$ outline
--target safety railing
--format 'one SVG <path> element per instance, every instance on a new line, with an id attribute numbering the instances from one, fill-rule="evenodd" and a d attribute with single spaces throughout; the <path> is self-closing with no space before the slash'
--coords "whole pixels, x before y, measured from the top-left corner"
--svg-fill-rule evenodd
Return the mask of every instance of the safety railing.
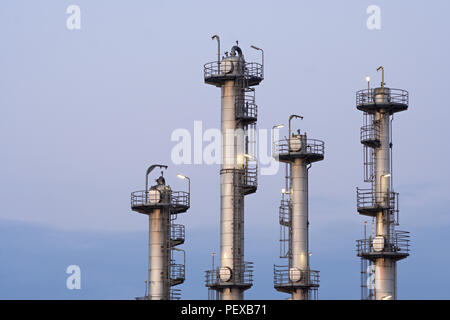
<path id="1" fill-rule="evenodd" d="M 320 140 L 314 139 L 306 139 L 306 146 L 302 145 L 305 139 L 298 139 L 294 138 L 288 139 L 283 139 L 275 142 L 274 147 L 275 155 L 294 153 L 314 154 L 316 155 L 323 156 L 325 151 L 324 142 Z"/>
<path id="2" fill-rule="evenodd" d="M 398 205 L 398 193 L 394 192 L 376 192 L 371 189 L 363 189 L 357 188 L 357 210 L 364 210 L 389 209 L 393 211 L 397 211 Z"/>
<path id="3" fill-rule="evenodd" d="M 384 243 L 384 248 L 378 248 L 375 251 L 374 244 L 374 238 L 370 237 L 366 239 L 357 240 L 357 251 L 358 255 L 362 255 L 367 254 L 378 252 L 403 253 L 407 254 L 410 250 L 409 239 L 409 232 L 405 231 L 395 231 L 389 238 L 385 238 Z"/>
<path id="4" fill-rule="evenodd" d="M 409 95 L 407 91 L 402 89 L 385 88 L 386 92 L 384 95 L 386 95 L 386 102 L 391 103 L 401 104 L 408 105 L 409 101 Z M 375 104 L 378 98 L 384 94 L 374 89 L 366 89 L 364 90 L 357 91 L 356 96 L 356 106 L 367 104 Z"/>
<path id="5" fill-rule="evenodd" d="M 170 280 L 174 282 L 184 281 L 185 277 L 185 265 L 183 264 L 170 263 Z"/>
<path id="6" fill-rule="evenodd" d="M 253 161 L 251 163 L 250 160 L 244 170 L 244 186 L 248 188 L 256 188 L 257 186 L 258 181 L 257 168 L 257 163 Z"/>
<path id="7" fill-rule="evenodd" d="M 289 266 L 282 266 L 274 265 L 274 286 L 291 286 L 298 285 L 306 287 L 315 287 L 319 286 L 319 271 L 312 270 L 308 270 L 300 271 L 301 275 L 299 281 L 292 281 L 290 276 L 292 271 L 290 270 Z"/>
<path id="8" fill-rule="evenodd" d="M 180 224 L 171 224 L 171 240 L 173 243 L 177 243 L 184 242 L 185 238 L 185 226 Z"/>
<path id="9" fill-rule="evenodd" d="M 243 95 L 241 96 L 236 96 L 235 105 L 235 115 L 236 119 L 245 120 L 253 120 L 253 121 L 257 119 L 257 106 L 255 102 L 254 96 L 248 95 Z"/>
<path id="10" fill-rule="evenodd" d="M 180 300 L 181 298 L 181 289 L 171 288 L 170 291 L 170 300 Z"/>
<path id="11" fill-rule="evenodd" d="M 158 202 L 152 201 L 151 195 L 144 190 L 142 191 L 136 191 L 131 193 L 131 207 L 148 206 L 167 206 L 169 205 L 173 207 L 190 207 L 190 196 L 188 192 L 180 191 L 171 191 L 168 197 L 163 195 Z"/>
<path id="12" fill-rule="evenodd" d="M 362 126 L 360 130 L 360 139 L 361 143 L 366 144 L 364 143 L 374 144 L 379 143 L 380 139 L 380 130 L 379 125 L 375 124 L 370 124 L 368 125 Z"/>
<path id="13" fill-rule="evenodd" d="M 205 273 L 205 283 L 207 287 L 222 286 L 234 285 L 245 286 L 251 286 L 253 282 L 253 262 L 245 262 L 235 270 L 232 270 L 231 280 L 227 281 L 222 281 L 220 278 L 220 268 L 218 267 L 212 270 L 207 270 Z"/>
<path id="14" fill-rule="evenodd" d="M 279 209 L 279 222 L 281 225 L 285 225 L 285 226 L 290 224 L 290 201 L 288 200 L 281 200 L 281 203 Z"/>
<path id="15" fill-rule="evenodd" d="M 241 75 L 248 79 L 255 78 L 263 79 L 263 67 L 261 64 L 254 62 L 244 62 L 230 61 L 225 60 L 220 62 L 216 61 L 207 63 L 204 66 L 204 78 L 206 79 L 216 77 L 220 77 L 227 76 L 230 72 L 232 76 Z M 239 69 L 238 72 L 234 72 L 236 67 Z"/>

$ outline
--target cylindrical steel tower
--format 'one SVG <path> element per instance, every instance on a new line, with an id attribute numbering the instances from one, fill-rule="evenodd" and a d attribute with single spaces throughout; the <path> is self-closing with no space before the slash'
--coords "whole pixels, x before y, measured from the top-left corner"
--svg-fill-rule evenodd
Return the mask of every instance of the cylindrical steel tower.
<path id="1" fill-rule="evenodd" d="M 279 161 L 286 163 L 286 185 L 282 192 L 282 199 L 279 212 L 280 230 L 280 258 L 288 258 L 288 266 L 274 266 L 274 286 L 276 290 L 291 294 L 291 300 L 305 300 L 317 298 L 317 290 L 319 286 L 319 271 L 311 270 L 309 262 L 308 233 L 308 171 L 312 162 L 324 160 L 324 141 L 308 139 L 306 133 L 301 134 L 299 129 L 296 135 L 291 133 L 289 128 L 289 138 L 278 141 L 274 144 L 275 156 Z M 293 115 L 290 120 L 294 117 L 301 117 Z"/>
<path id="2" fill-rule="evenodd" d="M 183 250 L 175 247 L 184 243 L 185 235 L 185 229 L 183 225 L 173 223 L 178 214 L 185 212 L 189 209 L 190 203 L 190 192 L 174 191 L 166 183 L 161 171 L 161 176 L 156 180 L 156 184 L 148 189 L 148 176 L 153 169 L 157 167 L 167 169 L 166 165 L 151 165 L 146 172 L 146 186 L 144 191 L 136 191 L 131 194 L 131 209 L 139 213 L 145 214 L 149 216 L 149 259 L 148 282 L 148 294 L 136 299 L 153 300 L 160 300 L 179 299 L 180 291 L 170 287 L 183 283 L 185 279 L 185 255 Z M 180 252 L 183 257 L 183 263 L 176 263 L 175 252 Z"/>
<path id="3" fill-rule="evenodd" d="M 409 253 L 409 232 L 401 231 L 395 229 L 398 225 L 398 193 L 394 192 L 392 179 L 393 175 L 392 168 L 392 122 L 394 113 L 407 110 L 408 106 L 408 92 L 404 90 L 387 88 L 384 82 L 384 68 L 380 67 L 383 73 L 383 79 L 380 87 L 358 91 L 356 95 L 357 101 L 356 105 L 357 109 L 364 112 L 364 124 L 361 128 L 361 142 L 364 147 L 364 180 L 372 185 L 369 189 L 357 189 L 357 208 L 359 213 L 373 218 L 373 231 L 369 236 L 365 231 L 365 238 L 357 241 L 357 253 L 361 259 L 361 291 L 362 299 L 391 300 L 397 298 L 396 281 L 396 262 L 407 257 Z"/>
<path id="4" fill-rule="evenodd" d="M 257 184 L 257 175 L 256 158 L 251 154 L 254 130 L 257 117 L 257 107 L 255 103 L 254 91 L 251 87 L 257 85 L 263 80 L 262 75 L 263 65 L 256 63 L 246 63 L 241 49 L 237 45 L 232 47 L 230 54 L 220 59 L 220 48 L 218 60 L 204 65 L 204 75 L 205 83 L 214 85 L 221 88 L 221 121 L 222 143 L 222 161 L 220 174 L 221 196 L 221 209 L 220 266 L 213 270 L 206 271 L 206 285 L 210 291 L 215 289 L 218 297 L 224 300 L 243 300 L 243 292 L 252 286 L 252 263 L 244 261 L 244 196 L 256 192 Z M 213 36 L 219 40 L 218 36 Z"/>

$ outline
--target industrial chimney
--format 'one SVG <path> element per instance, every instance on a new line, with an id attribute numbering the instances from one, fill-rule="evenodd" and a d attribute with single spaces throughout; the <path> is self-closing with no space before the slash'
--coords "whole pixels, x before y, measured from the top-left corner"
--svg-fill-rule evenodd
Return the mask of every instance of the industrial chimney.
<path id="1" fill-rule="evenodd" d="M 308 216 L 308 174 L 313 162 L 324 160 L 324 142 L 316 139 L 308 139 L 306 132 L 302 133 L 298 129 L 297 133 L 291 133 L 291 119 L 303 117 L 296 115 L 291 115 L 289 119 L 289 138 L 274 142 L 273 148 L 275 157 L 278 161 L 286 163 L 285 186 L 282 190 L 282 198 L 279 210 L 280 236 L 280 258 L 288 258 L 287 265 L 280 266 L 274 265 L 274 286 L 277 291 L 291 294 L 291 300 L 302 300 L 317 299 L 319 283 L 319 271 L 311 270 L 308 232 L 309 225 Z M 273 128 L 281 127 L 280 125 Z"/>
<path id="2" fill-rule="evenodd" d="M 408 92 L 400 89 L 394 89 L 386 87 L 384 81 L 384 67 L 379 67 L 377 71 L 382 70 L 382 82 L 379 88 L 370 89 L 370 78 L 366 77 L 368 89 L 356 92 L 356 105 L 357 109 L 364 112 L 364 124 L 361 128 L 360 137 L 364 152 L 364 181 L 370 183 L 370 188 L 366 189 L 357 188 L 357 209 L 359 214 L 372 217 L 372 230 L 367 235 L 366 222 L 364 229 L 364 239 L 357 241 L 357 254 L 361 259 L 361 298 L 372 300 L 390 300 L 397 299 L 397 261 L 406 258 L 409 254 L 409 232 L 396 230 L 399 223 L 398 193 L 394 192 L 392 162 L 392 123 L 394 114 L 408 109 Z"/>
<path id="3" fill-rule="evenodd" d="M 145 178 L 145 190 L 141 191 L 136 191 L 131 194 L 131 209 L 136 212 L 148 215 L 149 219 L 149 255 L 148 284 L 145 296 L 137 298 L 139 300 L 171 300 L 180 298 L 180 290 L 170 288 L 184 282 L 185 278 L 185 252 L 177 247 L 185 242 L 185 229 L 184 225 L 174 223 L 178 214 L 185 212 L 190 208 L 190 186 L 189 192 L 179 191 L 173 191 L 170 186 L 165 184 L 165 179 L 162 171 L 154 186 L 148 187 L 148 175 L 156 168 L 167 169 L 167 165 L 161 165 L 158 164 L 148 167 Z M 177 263 L 176 259 L 177 255 L 182 255 L 183 263 Z M 179 174 L 179 177 L 188 178 Z"/>
<path id="4" fill-rule="evenodd" d="M 222 143 L 222 160 L 220 174 L 221 197 L 220 236 L 220 258 L 219 267 L 206 271 L 206 283 L 210 299 L 237 300 L 243 300 L 243 292 L 252 286 L 252 262 L 244 262 L 244 196 L 256 192 L 257 186 L 257 164 L 255 156 L 251 154 L 255 143 L 254 136 L 257 117 L 257 107 L 255 101 L 255 91 L 252 87 L 258 85 L 263 79 L 263 65 L 255 62 L 246 62 L 241 48 L 237 44 L 221 58 L 219 37 L 216 35 L 211 38 L 218 40 L 218 50 L 217 61 L 211 62 L 204 65 L 204 82 L 221 88 L 221 121 Z M 257 50 L 263 51 L 257 47 L 251 46 Z"/>

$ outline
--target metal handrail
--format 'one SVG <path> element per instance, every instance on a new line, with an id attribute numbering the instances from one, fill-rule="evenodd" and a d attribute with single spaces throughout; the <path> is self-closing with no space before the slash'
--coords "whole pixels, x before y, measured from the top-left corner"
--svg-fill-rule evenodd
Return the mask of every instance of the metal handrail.
<path id="1" fill-rule="evenodd" d="M 357 209 L 370 209 L 381 208 L 379 209 L 387 208 L 396 211 L 398 206 L 398 193 L 394 192 L 376 192 L 371 189 L 363 189 L 357 188 Z"/>
<path id="2" fill-rule="evenodd" d="M 402 104 L 409 105 L 409 95 L 408 91 L 401 89 L 385 88 L 389 90 L 387 95 L 388 97 L 387 101 L 390 103 Z M 367 104 L 374 104 L 377 96 L 378 95 L 383 94 L 379 92 L 375 92 L 375 89 L 366 89 L 357 91 L 356 96 L 356 106 Z"/>
<path id="3" fill-rule="evenodd" d="M 205 273 L 205 282 L 208 287 L 220 285 L 235 285 L 233 284 L 251 286 L 253 282 L 253 262 L 244 262 L 240 268 L 242 270 L 233 270 L 232 277 L 230 281 L 226 282 L 221 281 L 220 276 L 220 268 L 218 267 L 212 270 L 207 270 Z M 241 277 L 238 276 L 241 275 Z"/>
<path id="4" fill-rule="evenodd" d="M 188 192 L 180 191 L 171 191 L 169 197 L 163 197 L 159 203 L 151 203 L 148 194 L 144 189 L 140 191 L 136 191 L 131 193 L 131 207 L 144 206 L 169 206 L 176 207 L 181 206 L 190 207 L 190 196 Z"/>
<path id="5" fill-rule="evenodd" d="M 289 266 L 284 266 L 274 265 L 274 284 L 277 286 L 289 285 L 293 285 L 298 284 L 304 286 L 319 286 L 320 279 L 319 275 L 319 271 L 313 270 L 302 270 L 302 278 L 299 282 L 294 282 L 290 279 L 289 274 Z"/>
<path id="6" fill-rule="evenodd" d="M 385 237 L 385 242 L 383 252 L 392 252 L 409 253 L 410 249 L 409 241 L 409 232 L 405 231 L 395 231 L 387 240 Z M 370 253 L 375 253 L 373 245 L 373 239 L 374 239 L 371 235 L 369 238 L 357 240 L 357 251 L 359 255 Z"/>
<path id="7" fill-rule="evenodd" d="M 170 289 L 170 300 L 180 300 L 181 298 L 181 289 L 171 288 Z"/>
<path id="8" fill-rule="evenodd" d="M 252 164 L 247 164 L 247 165 L 244 170 L 244 185 L 248 187 L 257 187 L 258 180 L 257 169 L 257 163 L 255 162 Z"/>
<path id="9" fill-rule="evenodd" d="M 185 226 L 180 224 L 171 224 L 171 240 L 174 241 L 185 240 Z"/>
<path id="10" fill-rule="evenodd" d="M 228 76 L 227 72 L 233 71 L 230 69 L 232 65 L 234 69 L 234 63 L 226 64 L 222 62 L 215 61 L 213 62 L 209 62 L 204 65 L 204 77 L 205 79 L 213 77 Z M 263 68 L 261 64 L 254 62 L 245 62 L 243 69 L 240 74 L 246 78 L 263 78 Z M 241 65 L 242 65 L 242 62 L 236 62 Z M 236 77 L 236 74 L 231 75 Z"/>
<path id="11" fill-rule="evenodd" d="M 235 105 L 235 110 L 236 118 L 257 118 L 257 105 L 256 105 L 254 97 L 249 95 L 246 95 L 242 96 L 236 96 Z"/>
<path id="12" fill-rule="evenodd" d="M 290 223 L 290 201 L 288 200 L 281 200 L 281 203 L 279 209 L 279 220 L 280 224 L 285 225 Z"/>
<path id="13" fill-rule="evenodd" d="M 306 148 L 302 147 L 299 151 L 292 151 L 290 145 L 290 139 L 281 139 L 283 140 L 275 141 L 274 146 L 275 154 L 286 154 L 290 153 L 297 152 L 308 154 L 311 154 L 324 155 L 325 148 L 324 145 L 324 141 L 323 141 L 316 139 L 306 139 Z"/>
<path id="14" fill-rule="evenodd" d="M 360 130 L 360 141 L 371 141 L 380 140 L 380 130 L 379 125 L 375 124 L 370 124 L 368 125 L 362 126 Z"/>
<path id="15" fill-rule="evenodd" d="M 173 263 L 171 264 L 170 265 L 170 279 L 172 280 L 176 280 L 185 279 L 185 265 L 183 264 L 177 264 Z"/>

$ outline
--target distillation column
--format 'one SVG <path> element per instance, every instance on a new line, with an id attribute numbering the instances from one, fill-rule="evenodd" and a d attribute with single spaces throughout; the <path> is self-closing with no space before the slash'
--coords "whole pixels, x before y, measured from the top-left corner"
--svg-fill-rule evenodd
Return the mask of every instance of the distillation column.
<path id="1" fill-rule="evenodd" d="M 214 85 L 221 88 L 221 122 L 222 144 L 222 161 L 220 175 L 221 208 L 220 223 L 220 265 L 217 269 L 206 271 L 206 285 L 209 289 L 218 292 L 218 297 L 224 300 L 242 300 L 244 291 L 250 288 L 252 284 L 252 264 L 244 261 L 244 196 L 256 192 L 256 171 L 249 170 L 248 133 L 249 126 L 255 125 L 256 119 L 256 106 L 252 96 L 245 93 L 254 92 L 251 87 L 259 84 L 262 80 L 262 65 L 255 63 L 246 63 L 242 51 L 237 45 L 232 47 L 231 52 L 221 59 L 219 55 L 217 62 L 207 63 L 204 68 L 205 76 L 205 83 Z"/>
<path id="2" fill-rule="evenodd" d="M 148 276 L 149 282 L 149 295 L 152 300 L 169 300 L 170 291 L 166 279 L 168 279 L 170 264 L 169 250 L 167 241 L 169 228 L 169 214 L 167 209 L 155 209 L 153 214 L 149 215 L 149 272 Z"/>
<path id="3" fill-rule="evenodd" d="M 398 223 L 398 193 L 393 192 L 392 181 L 392 139 L 391 135 L 393 114 L 408 109 L 408 92 L 404 90 L 386 88 L 384 81 L 384 68 L 380 67 L 383 73 L 381 87 L 357 91 L 357 109 L 364 112 L 365 124 L 361 129 L 361 142 L 364 146 L 365 170 L 365 181 L 371 184 L 371 189 L 357 189 L 357 207 L 360 214 L 374 218 L 374 233 L 364 239 L 357 241 L 357 255 L 363 259 L 361 274 L 366 275 L 362 277 L 362 299 L 390 300 L 397 299 L 396 268 L 397 261 L 404 259 L 409 255 L 409 232 L 396 230 Z"/>
<path id="4" fill-rule="evenodd" d="M 178 191 L 173 191 L 170 186 L 166 185 L 162 171 L 160 176 L 156 181 L 156 185 L 148 187 L 148 177 L 154 168 L 168 169 L 166 165 L 152 165 L 147 169 L 145 190 L 131 193 L 131 209 L 136 212 L 147 215 L 149 219 L 149 241 L 148 294 L 146 289 L 146 293 L 144 297 L 136 298 L 140 300 L 167 300 L 179 298 L 179 289 L 171 289 L 171 287 L 183 283 L 185 279 L 185 258 L 184 251 L 175 247 L 184 243 L 185 235 L 183 225 L 173 223 L 178 214 L 185 212 L 190 208 L 190 192 Z M 174 255 L 174 251 L 182 253 L 183 257 L 183 263 L 177 263 Z"/>
<path id="5" fill-rule="evenodd" d="M 242 163 L 238 163 L 238 157 L 243 158 L 244 150 L 242 149 L 244 136 L 242 136 L 243 130 L 238 124 L 235 118 L 235 102 L 242 94 L 241 90 L 233 80 L 225 82 L 221 89 L 221 130 L 223 139 L 222 154 L 222 165 L 220 173 L 221 211 L 220 265 L 224 270 L 232 272 L 234 277 L 240 279 L 241 264 L 243 263 L 244 243 L 244 195 L 240 187 L 242 184 L 242 175 L 238 170 L 243 169 Z M 227 286 L 222 289 L 222 300 L 243 300 L 243 292 L 240 287 Z"/>
<path id="6" fill-rule="evenodd" d="M 274 266 L 274 286 L 276 290 L 291 294 L 291 300 L 308 300 L 317 297 L 317 290 L 319 286 L 319 271 L 310 270 L 309 256 L 308 231 L 309 224 L 308 217 L 308 172 L 312 162 L 324 160 L 324 142 L 316 139 L 308 139 L 306 133 L 301 134 L 299 129 L 297 134 L 289 134 L 289 138 L 278 141 L 275 145 L 275 157 L 281 162 L 285 162 L 289 169 L 288 184 L 284 190 L 280 208 L 280 216 L 281 252 L 280 257 L 288 259 L 288 266 Z M 294 117 L 301 117 L 293 115 L 290 120 Z"/>
<path id="7" fill-rule="evenodd" d="M 292 268 L 299 270 L 309 270 L 308 236 L 308 171 L 307 166 L 302 159 L 297 159 L 290 165 L 291 169 L 291 176 L 292 196 L 291 200 L 292 210 Z M 301 288 L 301 287 L 292 292 L 292 300 L 308 300 L 308 288 Z"/>

